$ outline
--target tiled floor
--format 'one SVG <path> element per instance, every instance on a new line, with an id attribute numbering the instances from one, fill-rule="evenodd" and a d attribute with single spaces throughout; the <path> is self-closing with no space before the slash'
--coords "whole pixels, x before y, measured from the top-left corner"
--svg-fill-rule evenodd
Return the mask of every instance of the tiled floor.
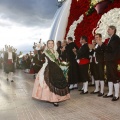
<path id="1" fill-rule="evenodd" d="M 54 107 L 52 104 L 32 99 L 31 96 L 34 82 L 33 75 L 31 75 L 27 74 L 20 70 L 17 70 L 14 76 L 15 83 L 11 83 L 10 81 L 6 81 L 5 75 L 0 69 L 0 85 L 1 83 L 0 90 L 0 120 L 120 120 L 120 100 L 115 102 L 112 102 L 110 98 L 107 98 L 97 97 L 97 95 L 85 94 L 87 95 L 81 95 L 80 96 L 79 91 L 75 90 L 71 91 L 71 99 L 67 101 L 60 103 L 59 107 Z M 93 91 L 93 87 L 89 87 L 89 91 Z M 106 90 L 104 91 L 107 91 L 107 87 Z"/>

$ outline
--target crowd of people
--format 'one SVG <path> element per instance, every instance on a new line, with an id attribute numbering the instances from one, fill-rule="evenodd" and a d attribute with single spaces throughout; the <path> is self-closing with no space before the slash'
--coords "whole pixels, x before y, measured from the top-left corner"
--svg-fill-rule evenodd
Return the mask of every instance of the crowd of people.
<path id="1" fill-rule="evenodd" d="M 31 51 L 29 54 L 23 55 L 23 57 L 21 59 L 21 68 L 27 73 L 34 74 L 34 79 L 36 75 L 40 69 L 42 65 L 41 61 L 40 60 L 42 54 L 45 49 L 46 45 L 46 44 L 41 45 L 41 38 L 39 42 L 40 43 L 34 43 L 33 48 L 33 54 Z"/>
<path id="2" fill-rule="evenodd" d="M 114 26 L 109 26 L 107 32 L 110 38 L 108 41 L 102 42 L 102 36 L 100 33 L 96 33 L 92 42 L 92 44 L 88 44 L 88 41 L 87 36 L 81 36 L 80 41 L 81 46 L 79 49 L 77 46 L 74 42 L 72 37 L 68 37 L 68 40 L 61 41 L 57 41 L 57 49 L 55 49 L 55 44 L 53 40 L 49 40 L 48 39 L 47 44 L 42 45 L 40 40 L 39 44 L 35 43 L 34 42 L 33 51 L 34 49 L 34 54 L 29 54 L 31 55 L 26 54 L 22 59 L 22 65 L 24 70 L 25 68 L 25 72 L 33 73 L 34 75 L 35 81 L 32 96 L 33 98 L 50 102 L 54 104 L 54 106 L 58 106 L 60 102 L 65 100 L 70 99 L 70 91 L 74 89 L 78 89 L 80 84 L 82 83 L 82 88 L 79 89 L 81 95 L 82 94 L 88 94 L 88 86 L 91 81 L 91 85 L 95 87 L 94 91 L 89 92 L 92 94 L 97 94 L 99 98 L 100 97 L 107 98 L 112 98 L 112 101 L 117 101 L 119 98 L 119 79 L 117 67 L 118 67 L 118 60 L 120 60 L 120 38 L 116 33 L 116 27 Z M 4 69 L 7 74 L 11 72 L 11 77 L 14 70 L 14 66 L 13 64 L 15 60 L 15 55 L 10 46 L 4 53 L 4 60 L 5 62 Z M 108 83 L 108 93 L 106 94 L 105 95 L 104 90 L 105 82 Z M 12 83 L 13 81 L 12 76 L 11 78 L 10 77 Z M 65 74 L 65 70 L 67 71 L 67 75 Z M 105 76 L 106 74 L 106 78 L 105 80 Z M 113 93 L 113 89 L 114 87 L 114 91 Z M 9 79 L 8 76 L 7 79 Z"/>
<path id="3" fill-rule="evenodd" d="M 102 42 L 102 35 L 99 33 L 95 34 L 95 38 L 92 42 L 92 44 L 88 44 L 88 41 L 87 36 L 81 36 L 80 40 L 81 46 L 79 49 L 74 42 L 72 37 L 68 37 L 68 41 L 57 42 L 57 54 L 55 49 L 54 48 L 54 41 L 50 40 L 47 43 L 47 49 L 43 52 L 41 61 L 43 62 L 41 67 L 36 78 L 34 87 L 33 92 L 33 96 L 34 98 L 51 102 L 53 102 L 57 107 L 59 102 L 70 98 L 70 96 L 68 90 L 72 90 L 78 88 L 79 83 L 82 83 L 82 89 L 80 89 L 81 93 L 79 94 L 88 94 L 88 83 L 91 78 L 91 85 L 95 85 L 95 87 L 94 91 L 89 92 L 92 94 L 97 94 L 99 98 L 100 97 L 103 96 L 103 98 L 112 98 L 112 101 L 117 101 L 119 98 L 119 79 L 117 67 L 118 67 L 118 60 L 120 60 L 120 37 L 116 35 L 116 27 L 114 26 L 109 26 L 107 32 L 110 38 L 108 41 Z M 59 63 L 64 61 L 69 63 L 69 68 L 68 72 L 67 83 L 63 80 L 65 79 L 55 67 L 57 64 L 60 68 Z M 105 95 L 104 90 L 105 82 L 109 83 L 108 84 L 108 93 L 106 94 Z M 66 84 L 68 85 L 69 89 L 67 88 Z M 106 81 L 105 80 L 105 74 L 106 76 Z M 62 91 L 63 94 L 61 94 L 61 89 Z M 62 83 L 62 87 L 60 86 Z M 114 91 L 113 93 L 113 89 L 114 87 Z M 60 77 L 61 79 L 58 78 Z"/>

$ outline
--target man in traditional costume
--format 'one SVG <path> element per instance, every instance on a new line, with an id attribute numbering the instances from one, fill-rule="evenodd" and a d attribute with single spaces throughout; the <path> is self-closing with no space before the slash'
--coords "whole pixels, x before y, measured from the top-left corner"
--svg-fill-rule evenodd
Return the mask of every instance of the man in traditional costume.
<path id="1" fill-rule="evenodd" d="M 109 37 L 110 35 L 110 38 L 106 46 L 105 50 L 105 54 L 106 68 L 107 77 L 109 92 L 104 96 L 102 97 L 107 98 L 112 97 L 112 101 L 117 101 L 119 98 L 119 79 L 117 71 L 118 64 L 117 62 L 119 58 L 120 55 L 118 54 L 120 54 L 118 50 L 119 50 L 120 43 L 120 39 L 119 36 L 116 35 L 116 27 L 114 26 L 109 26 L 108 28 L 108 32 L 107 30 Z M 115 94 L 113 97 L 113 87 L 114 85 Z"/>
<path id="2" fill-rule="evenodd" d="M 9 46 L 8 49 L 9 50 L 4 53 L 4 63 L 5 67 L 4 65 L 5 69 L 4 69 L 7 76 L 6 80 L 7 78 L 7 82 L 9 80 L 11 80 L 11 82 L 15 82 L 13 80 L 13 73 L 15 72 L 15 68 L 14 64 L 16 59 L 16 56 L 12 49 L 13 48 Z"/>
<path id="3" fill-rule="evenodd" d="M 89 48 L 87 42 L 87 37 L 86 36 L 82 36 L 80 40 L 81 45 L 82 45 L 78 51 L 74 48 L 73 50 L 76 55 L 77 62 L 79 63 L 79 73 L 80 77 L 79 82 L 83 82 L 83 86 L 82 91 L 80 94 L 87 94 L 88 92 L 88 85 L 89 77 L 88 73 L 89 63 Z"/>
<path id="4" fill-rule="evenodd" d="M 91 86 L 95 86 L 95 82 L 94 75 L 93 77 L 94 72 L 93 68 L 94 64 L 93 54 L 96 43 L 96 41 L 94 40 L 92 40 L 92 46 L 90 43 L 89 46 L 90 51 L 89 49 L 90 56 L 89 54 L 90 62 L 90 73 L 91 77 L 90 75 L 91 79 L 91 84 L 88 85 Z"/>
<path id="5" fill-rule="evenodd" d="M 74 42 L 73 43 L 73 38 L 72 37 L 68 37 L 68 44 L 65 49 L 66 49 L 67 59 L 69 63 L 68 79 L 68 82 L 70 86 L 69 89 L 72 90 L 77 88 L 77 84 L 79 79 L 79 73 L 78 70 L 79 72 L 79 67 L 77 61 L 76 60 L 76 56 L 73 51 L 74 47 L 75 49 L 79 49 L 78 48 Z"/>
<path id="6" fill-rule="evenodd" d="M 95 81 L 95 89 L 92 93 L 91 91 L 91 94 L 98 94 L 98 96 L 103 96 L 104 94 L 104 52 L 105 44 L 102 43 L 102 35 L 98 33 L 96 34 L 95 35 L 95 39 L 97 44 L 96 45 L 94 49 L 93 50 L 93 60 L 92 58 L 93 62 L 93 72 L 94 70 L 93 74 Z M 100 91 L 99 89 L 100 86 Z"/>

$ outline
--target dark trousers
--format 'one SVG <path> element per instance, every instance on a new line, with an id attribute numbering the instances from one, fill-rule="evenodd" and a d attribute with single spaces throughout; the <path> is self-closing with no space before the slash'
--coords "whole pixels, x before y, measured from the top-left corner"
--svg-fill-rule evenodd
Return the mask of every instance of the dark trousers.
<path id="1" fill-rule="evenodd" d="M 35 65 L 33 66 L 34 74 L 40 72 L 38 71 L 42 68 L 39 66 Z"/>
<path id="2" fill-rule="evenodd" d="M 94 71 L 93 74 L 95 80 L 102 80 L 103 82 L 104 78 L 104 63 L 103 62 L 99 62 L 97 65 L 94 61 L 93 68 Z"/>
<path id="3" fill-rule="evenodd" d="M 84 82 L 89 81 L 89 77 L 88 72 L 89 64 L 85 64 L 83 65 L 79 65 L 79 69 L 80 81 L 78 82 Z"/>
<path id="4" fill-rule="evenodd" d="M 90 65 L 90 72 L 92 76 L 94 73 L 94 69 L 93 68 L 94 62 L 91 62 Z"/>
<path id="5" fill-rule="evenodd" d="M 118 72 L 117 71 L 118 63 L 114 61 L 107 61 L 106 63 L 106 67 L 107 81 L 109 82 L 118 83 L 119 81 Z"/>
<path id="6" fill-rule="evenodd" d="M 78 83 L 79 77 L 79 66 L 77 62 L 76 63 L 76 59 L 75 61 L 71 61 L 69 66 L 68 75 L 68 84 L 74 84 Z"/>

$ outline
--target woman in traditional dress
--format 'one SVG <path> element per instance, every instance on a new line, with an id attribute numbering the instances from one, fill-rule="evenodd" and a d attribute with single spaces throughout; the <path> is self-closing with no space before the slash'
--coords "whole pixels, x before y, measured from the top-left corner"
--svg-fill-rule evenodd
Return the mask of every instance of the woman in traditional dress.
<path id="1" fill-rule="evenodd" d="M 61 68 L 58 60 L 58 55 L 57 51 L 54 51 L 54 41 L 52 40 L 48 40 L 47 44 L 47 48 L 43 53 L 41 57 L 41 61 L 43 62 L 43 66 L 42 67 L 38 73 L 36 77 L 36 79 L 34 85 L 32 97 L 37 99 L 50 102 L 54 104 L 54 106 L 58 106 L 59 105 L 58 103 L 65 100 L 70 99 L 69 89 L 68 88 L 68 84 Z"/>

